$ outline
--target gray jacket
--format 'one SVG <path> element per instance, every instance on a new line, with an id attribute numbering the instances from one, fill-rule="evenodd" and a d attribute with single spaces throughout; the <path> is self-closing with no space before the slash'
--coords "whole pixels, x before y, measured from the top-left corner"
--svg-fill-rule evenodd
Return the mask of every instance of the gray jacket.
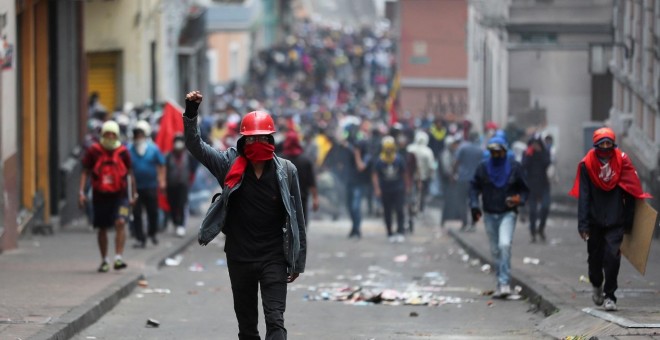
<path id="1" fill-rule="evenodd" d="M 304 273 L 306 258 L 306 239 L 305 226 L 297 170 L 293 164 L 287 160 L 275 156 L 274 161 L 281 194 L 287 213 L 286 224 L 282 227 L 283 235 L 283 247 L 288 266 L 289 273 Z M 191 154 L 211 172 L 223 188 L 225 177 L 234 161 L 239 155 L 237 149 L 232 147 L 226 151 L 218 151 L 210 146 L 201 139 L 196 117 L 191 119 L 185 116 L 183 118 L 186 145 Z M 199 245 L 206 245 L 222 231 L 226 223 L 229 198 L 234 191 L 240 187 L 240 183 L 228 190 L 223 190 L 219 198 L 212 203 L 201 225 L 198 236 Z M 287 176 L 291 176 L 290 181 Z"/>

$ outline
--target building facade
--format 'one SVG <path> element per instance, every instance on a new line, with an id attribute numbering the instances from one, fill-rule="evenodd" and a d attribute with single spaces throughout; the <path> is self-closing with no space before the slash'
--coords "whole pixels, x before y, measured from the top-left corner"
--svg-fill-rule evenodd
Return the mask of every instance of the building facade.
<path id="1" fill-rule="evenodd" d="M 590 134 L 594 126 L 602 125 L 607 118 L 612 99 L 612 75 L 608 72 L 606 60 L 613 47 L 612 22 L 613 0 L 559 0 L 547 1 L 525 0 L 471 0 L 468 28 L 470 37 L 468 42 L 470 70 L 470 118 L 477 127 L 483 127 L 486 122 L 493 121 L 502 127 L 510 127 L 522 132 L 536 130 L 552 134 L 558 147 L 557 169 L 562 179 L 557 185 L 556 193 L 568 192 L 577 164 L 588 147 L 585 135 Z"/>
<path id="2" fill-rule="evenodd" d="M 614 77 L 612 107 L 610 113 L 611 124 L 622 138 L 620 143 L 625 152 L 630 155 L 645 186 L 655 197 L 660 197 L 660 24 L 660 0 L 620 0 L 615 3 L 613 23 L 615 34 L 615 49 L 609 64 L 609 68 Z M 656 200 L 655 207 L 659 207 Z"/>
<path id="3" fill-rule="evenodd" d="M 467 75 L 466 27 L 468 6 L 466 0 L 406 0 L 398 2 L 398 20 L 395 20 L 395 27 L 399 28 L 399 50 L 398 63 L 400 79 L 400 106 L 402 112 L 409 112 L 412 116 L 423 117 L 430 115 L 441 116 L 453 114 L 460 117 L 468 114 Z"/>

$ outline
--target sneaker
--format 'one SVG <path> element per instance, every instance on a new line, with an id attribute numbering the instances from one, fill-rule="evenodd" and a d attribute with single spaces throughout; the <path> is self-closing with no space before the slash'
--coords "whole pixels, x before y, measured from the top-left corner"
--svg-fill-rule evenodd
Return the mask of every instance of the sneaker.
<path id="1" fill-rule="evenodd" d="M 114 268 L 115 270 L 119 270 L 123 269 L 127 267 L 127 265 L 123 260 L 119 259 L 118 259 L 114 261 Z"/>
<path id="2" fill-rule="evenodd" d="M 616 303 L 612 299 L 608 298 L 605 298 L 604 301 L 604 309 L 607 311 L 616 311 L 617 309 Z"/>
<path id="3" fill-rule="evenodd" d="M 109 264 L 107 262 L 103 261 L 98 269 L 98 272 L 104 273 L 109 271 Z"/>
<path id="4" fill-rule="evenodd" d="M 182 226 L 180 226 L 176 228 L 176 235 L 179 237 L 184 237 L 186 233 L 186 231 L 184 227 Z"/>
<path id="5" fill-rule="evenodd" d="M 603 290 L 602 287 L 593 287 L 593 290 L 592 299 L 595 305 L 600 306 L 602 306 L 604 302 Z"/>
<path id="6" fill-rule="evenodd" d="M 504 285 L 500 285 L 498 288 L 498 289 L 494 295 L 495 298 L 505 298 L 511 294 L 511 290 L 510 285 L 506 284 Z"/>

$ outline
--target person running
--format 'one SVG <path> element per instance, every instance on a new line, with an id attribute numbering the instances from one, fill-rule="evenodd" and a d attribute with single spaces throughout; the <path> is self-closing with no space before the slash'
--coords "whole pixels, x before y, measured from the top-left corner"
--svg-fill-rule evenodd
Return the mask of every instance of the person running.
<path id="1" fill-rule="evenodd" d="M 491 253 L 495 263 L 495 268 L 498 284 L 494 297 L 504 298 L 511 294 L 510 280 L 511 258 L 511 247 L 518 213 L 517 208 L 525 203 L 529 191 L 520 163 L 507 156 L 506 141 L 500 137 L 492 137 L 487 144 L 487 149 L 490 153 L 490 157 L 479 165 L 470 184 L 470 204 L 473 221 L 478 221 L 482 215 L 482 211 L 479 206 L 479 196 L 481 196 L 484 215 L 484 222 L 490 245 Z"/>
<path id="2" fill-rule="evenodd" d="M 258 303 L 260 290 L 266 325 L 266 339 L 287 339 L 287 331 L 284 325 L 284 315 L 286 307 L 287 284 L 295 281 L 305 268 L 307 246 L 304 219 L 297 170 L 291 162 L 275 156 L 274 121 L 268 113 L 261 111 L 249 112 L 242 120 L 240 126 L 241 137 L 236 146 L 224 151 L 218 151 L 201 140 L 197 122 L 198 108 L 203 98 L 200 92 L 194 91 L 187 94 L 183 120 L 187 148 L 223 185 L 222 195 L 212 204 L 197 237 L 200 245 L 206 245 L 222 231 L 226 236 L 225 248 L 236 316 L 239 330 L 238 339 L 260 339 L 258 328 Z"/>
<path id="3" fill-rule="evenodd" d="M 119 125 L 113 121 L 108 121 L 102 124 L 100 141 L 92 144 L 83 157 L 82 162 L 83 169 L 80 181 L 80 189 L 79 202 L 81 207 L 85 206 L 87 202 L 85 187 L 87 179 L 91 177 L 92 193 L 93 226 L 97 231 L 97 239 L 102 261 L 98 271 L 103 273 L 109 271 L 108 244 L 108 229 L 115 227 L 115 259 L 113 267 L 116 271 L 128 267 L 122 258 L 126 234 L 125 228 L 129 213 L 129 204 L 133 204 L 137 196 L 134 179 L 131 172 L 131 160 L 128 151 L 119 140 Z M 129 180 L 131 184 L 131 192 L 127 192 Z"/>
<path id="4" fill-rule="evenodd" d="M 615 293 L 618 287 L 617 280 L 620 267 L 621 255 L 620 248 L 626 228 L 631 227 L 634 219 L 635 199 L 652 198 L 650 194 L 644 192 L 634 166 L 629 157 L 617 147 L 615 133 L 608 127 L 596 129 L 592 137 L 593 147 L 579 163 L 573 187 L 569 194 L 578 199 L 578 231 L 581 238 L 587 243 L 589 278 L 593 286 L 592 299 L 597 306 L 604 306 L 605 311 L 613 311 L 617 309 Z"/>

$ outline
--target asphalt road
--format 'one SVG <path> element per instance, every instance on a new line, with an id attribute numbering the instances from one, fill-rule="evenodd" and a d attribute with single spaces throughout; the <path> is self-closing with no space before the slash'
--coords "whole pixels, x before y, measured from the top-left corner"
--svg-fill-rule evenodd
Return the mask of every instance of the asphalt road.
<path id="1" fill-rule="evenodd" d="M 419 226 L 415 234 L 401 244 L 388 244 L 380 219 L 369 219 L 364 222 L 362 241 L 347 240 L 348 221 L 324 222 L 315 220 L 310 227 L 307 270 L 297 281 L 289 286 L 288 305 L 285 319 L 290 339 L 520 339 L 543 338 L 534 328 L 544 316 L 529 311 L 529 306 L 525 299 L 511 301 L 495 300 L 481 293 L 495 288 L 494 275 L 482 272 L 481 264 L 465 258 L 460 248 L 447 236 L 437 229 Z M 183 258 L 179 266 L 165 267 L 148 277 L 148 288 L 140 287 L 96 323 L 78 334 L 75 339 L 237 339 L 237 330 L 225 258 L 220 240 L 206 247 L 192 246 L 182 254 Z M 342 288 L 350 290 L 363 286 L 363 292 L 408 293 L 409 302 L 414 303 L 416 293 L 429 292 L 435 305 L 406 305 L 402 302 L 386 304 L 350 303 L 332 300 L 336 292 Z M 149 317 L 161 323 L 158 328 L 145 327 Z M 260 333 L 266 335 L 260 310 Z"/>

